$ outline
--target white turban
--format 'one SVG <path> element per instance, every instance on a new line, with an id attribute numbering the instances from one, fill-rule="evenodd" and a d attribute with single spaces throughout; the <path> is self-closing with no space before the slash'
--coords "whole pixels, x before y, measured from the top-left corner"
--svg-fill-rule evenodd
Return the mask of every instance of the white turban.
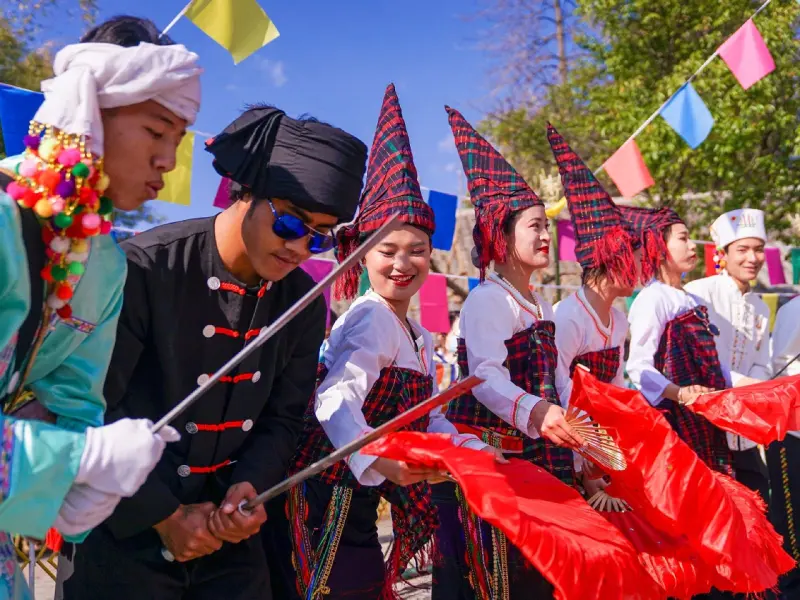
<path id="1" fill-rule="evenodd" d="M 197 64 L 198 56 L 181 45 L 169 45 L 163 46 L 146 43 L 133 47 L 125 47 L 104 43 L 81 43 L 64 47 L 56 56 L 54 64 L 54 77 L 41 83 L 45 99 L 35 116 L 35 121 L 55 127 L 68 133 L 90 136 L 90 150 L 99 155 L 103 155 L 103 131 L 100 109 L 104 109 L 127 106 L 153 100 L 192 124 L 195 120 L 200 104 L 200 75 L 202 70 Z"/>

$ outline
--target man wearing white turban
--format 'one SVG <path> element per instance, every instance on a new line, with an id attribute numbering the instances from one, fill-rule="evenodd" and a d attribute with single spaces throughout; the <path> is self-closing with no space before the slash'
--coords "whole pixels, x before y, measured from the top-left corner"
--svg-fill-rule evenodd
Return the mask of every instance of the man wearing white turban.
<path id="1" fill-rule="evenodd" d="M 24 154 L 0 161 L 0 386 L 3 409 L 0 427 L 0 600 L 31 597 L 17 568 L 9 531 L 42 539 L 50 525 L 77 542 L 113 512 L 120 499 L 135 494 L 161 456 L 167 443 L 180 437 L 170 426 L 153 435 L 146 419 L 126 419 L 104 427 L 103 385 L 114 343 L 126 272 L 126 259 L 109 234 L 112 208 L 130 210 L 155 197 L 163 183 L 163 175 L 174 168 L 176 151 L 187 126 L 194 122 L 200 98 L 198 57 L 181 46 L 139 45 L 131 48 L 97 42 L 68 46 L 56 55 L 53 78 L 42 83 L 45 99 L 31 124 Z"/>

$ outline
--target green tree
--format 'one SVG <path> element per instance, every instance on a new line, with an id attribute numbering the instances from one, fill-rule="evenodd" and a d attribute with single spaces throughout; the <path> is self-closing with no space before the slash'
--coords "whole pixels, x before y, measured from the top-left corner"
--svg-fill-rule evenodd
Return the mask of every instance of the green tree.
<path id="1" fill-rule="evenodd" d="M 483 124 L 488 132 L 529 168 L 553 165 L 544 133 L 544 122 L 551 119 L 592 167 L 596 168 L 714 52 L 748 18 L 758 4 L 750 0 L 695 0 L 688 2 L 681 0 L 580 0 L 577 10 L 587 26 L 579 43 L 589 55 L 570 71 L 568 85 L 550 87 L 547 104 L 533 112 L 517 108 Z M 800 56 L 800 41 L 797 36 L 800 4 L 791 0 L 774 0 L 755 20 L 775 60 L 776 70 L 745 92 L 720 58 L 713 61 L 693 83 L 716 120 L 709 138 L 694 151 L 659 117 L 636 139 L 656 184 L 643 194 L 646 204 L 672 206 L 693 223 L 699 234 L 719 212 L 746 205 L 765 209 L 771 231 L 790 240 L 789 216 L 800 213 L 800 170 L 792 158 L 800 153 L 800 100 L 797 61 Z"/>

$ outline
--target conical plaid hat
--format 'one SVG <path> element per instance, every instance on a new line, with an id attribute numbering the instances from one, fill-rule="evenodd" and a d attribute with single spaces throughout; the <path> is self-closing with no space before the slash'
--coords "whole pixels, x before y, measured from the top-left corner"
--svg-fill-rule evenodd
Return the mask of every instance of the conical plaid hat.
<path id="1" fill-rule="evenodd" d="M 660 266 L 667 257 L 668 250 L 662 233 L 674 224 L 685 223 L 678 214 L 670 208 L 651 208 L 620 206 L 621 215 L 627 221 L 635 235 L 641 242 L 643 250 L 642 255 L 642 281 L 649 281 L 658 273 Z"/>
<path id="2" fill-rule="evenodd" d="M 402 222 L 415 226 L 432 235 L 435 228 L 434 214 L 429 205 L 423 201 L 406 127 L 394 85 L 390 83 L 386 90 L 368 162 L 366 186 L 359 202 L 359 208 L 355 221 L 337 232 L 337 259 L 341 262 L 354 251 L 367 235 L 380 228 L 389 217 L 398 214 Z M 337 298 L 352 298 L 357 294 L 358 283 L 362 268 L 358 266 L 343 274 L 335 284 L 334 293 Z"/>
<path id="3" fill-rule="evenodd" d="M 553 126 L 548 123 L 547 135 L 553 153 L 557 161 L 575 233 L 575 251 L 578 261 L 584 269 L 605 266 L 609 277 L 614 283 L 623 286 L 635 286 L 638 278 L 636 272 L 633 251 L 641 245 L 631 227 L 623 218 L 619 208 L 582 160 L 571 148 Z"/>
<path id="4" fill-rule="evenodd" d="M 473 234 L 482 280 L 491 261 L 505 262 L 507 250 L 503 227 L 513 213 L 534 206 L 543 206 L 542 202 L 526 182 L 492 145 L 487 142 L 466 120 L 459 111 L 446 106 L 450 124 L 467 179 L 471 200 L 475 208 L 476 220 Z"/>

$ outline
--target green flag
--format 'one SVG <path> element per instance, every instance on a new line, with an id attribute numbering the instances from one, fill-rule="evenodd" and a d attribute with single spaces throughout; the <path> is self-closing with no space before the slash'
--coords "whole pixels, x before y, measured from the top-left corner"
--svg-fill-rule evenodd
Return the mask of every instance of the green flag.
<path id="1" fill-rule="evenodd" d="M 364 295 L 370 288 L 370 283 L 367 271 L 365 269 L 360 276 L 359 284 L 358 297 Z"/>
<path id="2" fill-rule="evenodd" d="M 800 284 L 800 248 L 792 248 L 791 253 L 791 261 L 793 269 L 793 284 L 795 285 Z"/>

